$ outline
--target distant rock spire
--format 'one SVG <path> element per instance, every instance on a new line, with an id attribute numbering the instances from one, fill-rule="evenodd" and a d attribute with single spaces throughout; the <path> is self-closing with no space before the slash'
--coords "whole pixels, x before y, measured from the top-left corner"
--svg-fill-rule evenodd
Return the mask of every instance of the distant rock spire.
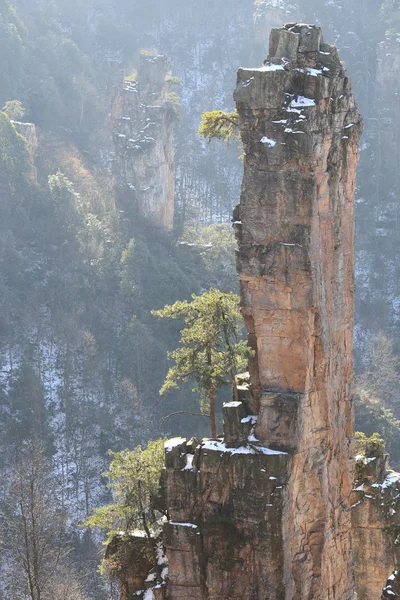
<path id="1" fill-rule="evenodd" d="M 137 72 L 130 78 L 124 79 L 123 87 L 114 100 L 112 114 L 114 118 L 114 127 L 113 136 L 115 148 L 115 157 L 113 169 L 117 187 L 117 195 L 120 205 L 125 214 L 125 218 L 132 218 L 136 214 L 146 218 L 152 223 L 168 230 L 173 227 L 175 185 L 174 180 L 174 148 L 173 144 L 174 116 L 174 108 L 169 100 L 168 91 L 171 68 L 166 56 L 142 52 L 139 56 L 139 64 Z"/>

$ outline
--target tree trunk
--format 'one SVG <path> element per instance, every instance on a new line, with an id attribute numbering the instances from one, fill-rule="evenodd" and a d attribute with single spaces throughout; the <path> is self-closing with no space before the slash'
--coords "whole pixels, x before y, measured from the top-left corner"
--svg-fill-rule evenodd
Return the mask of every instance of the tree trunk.
<path id="1" fill-rule="evenodd" d="M 209 386 L 208 396 L 210 404 L 210 421 L 211 435 L 212 439 L 217 437 L 216 424 L 216 409 L 215 411 L 216 395 L 215 390 L 213 386 Z"/>
<path id="2" fill-rule="evenodd" d="M 217 435 L 216 430 L 216 419 L 215 410 L 216 394 L 215 387 L 210 380 L 208 387 L 208 393 L 207 393 L 210 405 L 210 421 L 211 437 L 215 439 Z M 211 368 L 212 362 L 211 348 L 209 346 L 207 349 L 207 365 Z"/>

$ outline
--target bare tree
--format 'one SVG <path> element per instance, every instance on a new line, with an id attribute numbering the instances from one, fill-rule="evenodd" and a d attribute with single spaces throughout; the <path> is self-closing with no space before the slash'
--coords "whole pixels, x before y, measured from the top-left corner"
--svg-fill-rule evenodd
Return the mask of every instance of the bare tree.
<path id="1" fill-rule="evenodd" d="M 65 535 L 66 514 L 61 508 L 53 477 L 40 443 L 34 442 L 30 448 L 20 453 L 16 463 L 14 475 L 0 513 L 0 548 L 3 556 L 2 567 L 8 574 L 9 585 L 5 584 L 5 592 L 8 597 L 7 588 L 12 594 L 12 599 L 46 600 L 54 597 L 50 593 L 60 566 L 66 558 L 67 554 Z"/>
<path id="2" fill-rule="evenodd" d="M 363 356 L 364 369 L 358 378 L 357 384 L 358 388 L 378 397 L 383 401 L 385 407 L 390 408 L 394 411 L 396 417 L 399 418 L 400 414 L 400 406 L 398 398 L 398 391 L 400 384 L 400 361 L 399 356 L 395 353 L 394 348 L 393 340 L 380 331 L 375 335 L 371 335 L 367 342 Z"/>

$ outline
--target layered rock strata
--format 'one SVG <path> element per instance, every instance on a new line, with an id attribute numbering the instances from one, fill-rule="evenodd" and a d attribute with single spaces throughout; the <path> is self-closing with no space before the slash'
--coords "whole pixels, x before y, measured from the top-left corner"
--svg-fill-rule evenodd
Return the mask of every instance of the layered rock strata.
<path id="1" fill-rule="evenodd" d="M 242 310 L 255 356 L 250 365 L 252 391 L 257 404 L 258 420 L 255 433 L 262 445 L 292 453 L 285 504 L 283 537 L 285 597 L 299 599 L 323 598 L 348 600 L 354 596 L 354 582 L 350 544 L 350 495 L 353 475 L 352 456 L 353 414 L 351 396 L 353 315 L 354 193 L 361 119 L 351 92 L 351 87 L 335 47 L 324 43 L 319 26 L 289 24 L 282 28 L 272 30 L 269 57 L 260 69 L 239 69 L 235 94 L 245 158 L 241 201 L 234 217 L 239 242 L 238 269 L 241 285 Z"/>
<path id="2" fill-rule="evenodd" d="M 171 78 L 170 64 L 165 56 L 141 53 L 139 57 L 139 68 L 130 80 L 125 78 L 123 88 L 117 96 L 113 104 L 115 159 L 113 168 L 121 206 L 126 214 L 124 218 L 134 216 L 134 211 L 148 219 L 154 224 L 170 230 L 173 224 L 175 187 L 174 182 L 174 158 L 173 133 L 176 110 L 169 94 L 169 82 Z"/>

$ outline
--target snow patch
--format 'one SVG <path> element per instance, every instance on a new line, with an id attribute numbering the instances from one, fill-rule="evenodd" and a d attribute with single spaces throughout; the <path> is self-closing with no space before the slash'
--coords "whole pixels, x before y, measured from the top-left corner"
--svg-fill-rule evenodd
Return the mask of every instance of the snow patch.
<path id="1" fill-rule="evenodd" d="M 258 69 L 261 71 L 274 71 L 285 70 L 283 65 L 269 63 Z"/>
<path id="2" fill-rule="evenodd" d="M 189 470 L 193 470 L 193 464 L 194 454 L 187 454 L 186 457 L 186 464 L 182 471 Z"/>
<path id="3" fill-rule="evenodd" d="M 251 84 L 254 79 L 254 76 L 252 77 L 247 80 L 242 82 L 241 85 L 243 87 L 247 87 Z"/>
<path id="4" fill-rule="evenodd" d="M 276 141 L 269 138 L 265 136 L 263 136 L 260 141 L 264 144 L 271 148 L 277 145 L 277 143 Z"/>
<path id="5" fill-rule="evenodd" d="M 164 447 L 166 451 L 166 452 L 170 452 L 176 447 L 186 442 L 186 438 L 178 437 L 171 439 L 164 443 Z"/>
<path id="6" fill-rule="evenodd" d="M 383 483 L 382 484 L 382 489 L 385 489 L 395 484 L 400 482 L 400 473 L 398 473 L 392 472 L 387 475 Z"/>
<path id="7" fill-rule="evenodd" d="M 257 422 L 258 418 L 256 415 L 250 415 L 241 419 L 241 423 L 251 423 L 253 424 Z"/>
<path id="8" fill-rule="evenodd" d="M 324 68 L 320 69 L 318 69 L 309 67 L 304 69 L 302 68 L 296 68 L 295 71 L 300 72 L 316 77 L 320 75 L 323 75 Z"/>
<path id="9" fill-rule="evenodd" d="M 287 455 L 287 453 L 285 452 L 273 450 L 272 449 L 259 446 L 248 445 L 235 448 L 230 448 L 226 447 L 225 443 L 221 441 L 213 440 L 208 440 L 202 444 L 202 450 L 212 450 L 233 455 L 240 454 L 247 454 L 254 455 L 258 454 L 271 455 Z"/>
<path id="10" fill-rule="evenodd" d="M 290 103 L 290 107 L 306 107 L 315 106 L 317 102 L 313 99 L 302 96 L 297 96 L 297 98 L 294 98 Z"/>
<path id="11" fill-rule="evenodd" d="M 290 128 L 285 128 L 284 131 L 286 133 L 301 134 L 303 134 L 306 133 L 300 130 L 294 130 Z"/>
<path id="12" fill-rule="evenodd" d="M 170 524 L 177 526 L 187 527 L 195 529 L 199 528 L 198 527 L 196 524 L 185 522 L 181 522 L 171 521 Z"/>

